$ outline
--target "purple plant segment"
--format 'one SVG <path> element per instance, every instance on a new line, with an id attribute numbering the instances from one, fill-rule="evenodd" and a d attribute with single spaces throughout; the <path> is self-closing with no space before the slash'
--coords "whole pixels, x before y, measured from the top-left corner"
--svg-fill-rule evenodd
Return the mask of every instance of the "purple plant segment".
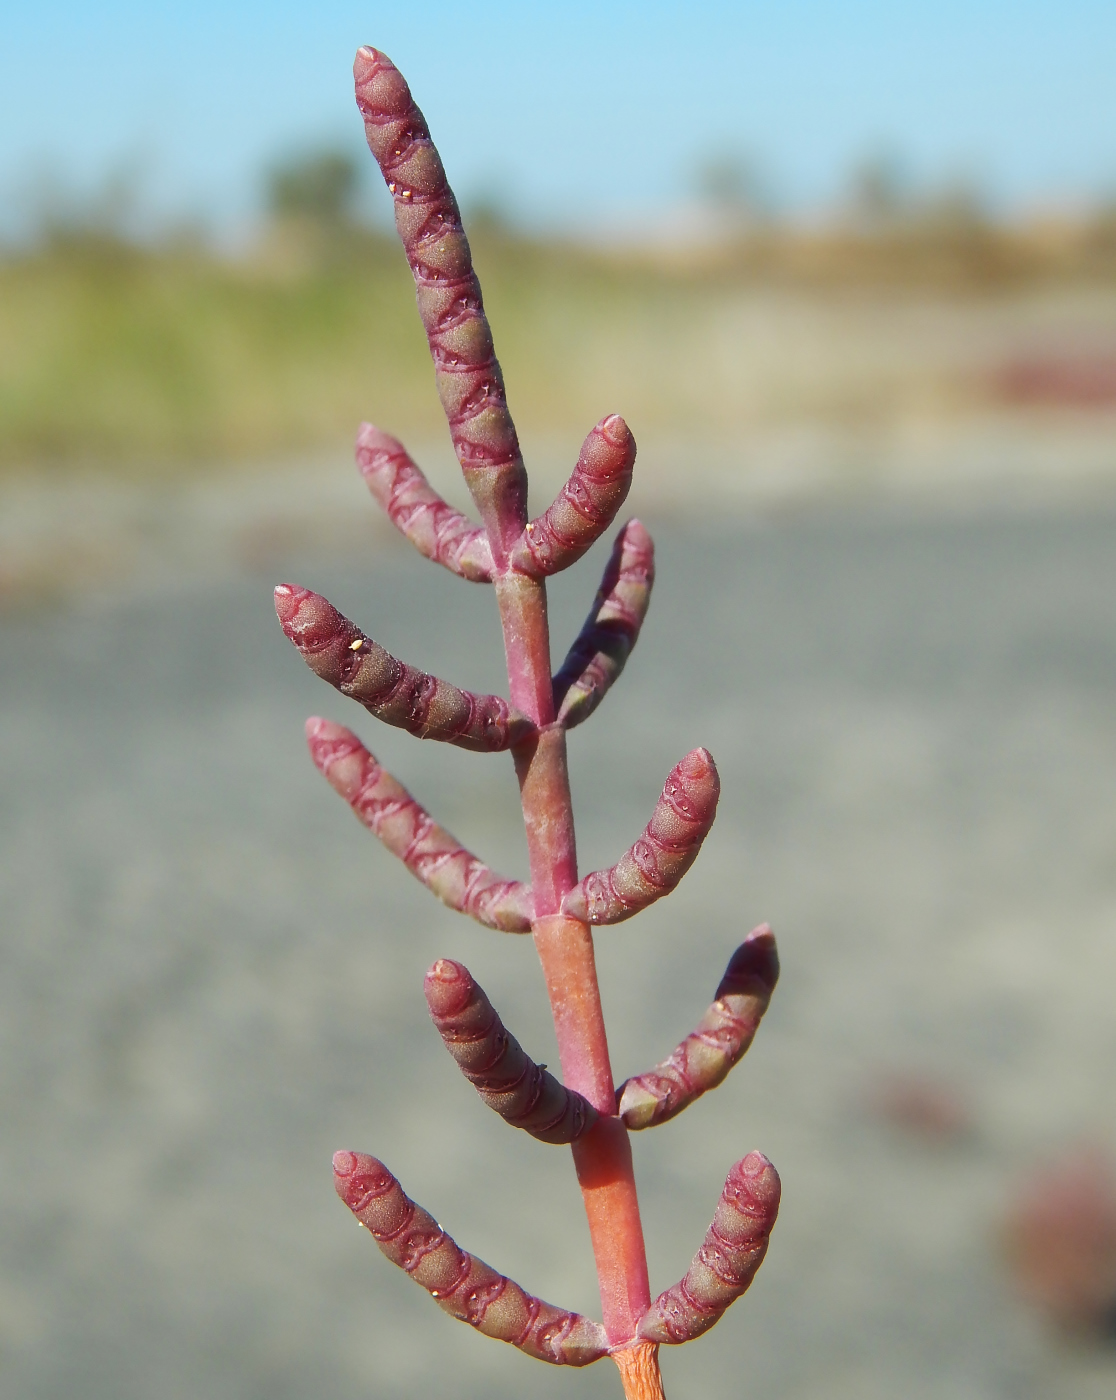
<path id="1" fill-rule="evenodd" d="M 491 928 L 508 933 L 530 933 L 533 908 L 530 886 L 500 877 L 462 847 L 454 837 L 435 822 L 398 781 L 393 778 L 349 729 L 316 716 L 307 721 L 306 730 L 310 754 L 316 766 L 362 821 L 407 868 L 445 904 Z"/>
<path id="2" fill-rule="evenodd" d="M 477 751 L 514 751 L 533 888 L 495 875 L 436 824 L 349 730 L 318 718 L 307 725 L 313 761 L 366 825 L 445 903 L 495 928 L 532 932 L 547 986 L 565 1085 L 523 1053 L 464 966 L 444 959 L 434 964 L 424 983 L 431 1014 L 451 1054 L 485 1101 L 507 1120 L 547 1142 L 570 1142 L 596 1263 L 604 1324 L 547 1305 L 459 1248 L 375 1158 L 343 1151 L 334 1157 L 335 1189 L 389 1258 L 425 1287 L 445 1311 L 552 1364 L 585 1365 L 609 1354 L 617 1363 L 627 1400 L 664 1400 L 658 1361 L 660 1343 L 685 1341 L 704 1332 L 747 1286 L 763 1256 L 778 1207 L 779 1181 L 768 1160 L 754 1152 L 730 1172 L 712 1226 L 684 1279 L 652 1302 L 628 1129 L 665 1120 L 719 1081 L 748 1047 L 779 972 L 770 930 L 758 929 L 738 948 L 703 1020 L 666 1061 L 615 1090 L 589 924 L 619 923 L 674 888 L 695 858 L 715 814 L 720 784 L 710 754 L 696 749 L 673 769 L 642 837 L 613 867 L 578 880 L 566 732 L 590 716 L 622 671 L 645 618 L 654 572 L 652 541 L 637 520 L 621 529 L 591 613 L 556 675 L 547 620 L 547 577 L 577 560 L 613 521 L 630 488 L 636 443 L 622 419 L 610 415 L 589 433 L 570 479 L 544 515 L 528 523 L 526 476 L 460 214 L 424 119 L 399 71 L 376 49 L 361 48 L 355 62 L 356 94 L 368 141 L 388 184 L 433 360 L 438 391 L 481 528 L 441 498 L 398 441 L 366 423 L 357 440 L 357 459 L 371 489 L 395 525 L 425 557 L 468 579 L 493 583 L 507 658 L 509 699 L 474 695 L 401 663 L 319 596 L 282 584 L 274 598 L 281 626 L 315 672 L 389 724 Z"/>
<path id="3" fill-rule="evenodd" d="M 502 751 L 533 734 L 533 725 L 498 696 L 472 694 L 398 661 L 318 595 L 304 588 L 283 584 L 275 589 L 275 608 L 285 634 L 297 646 L 310 668 L 342 693 L 360 702 L 373 716 L 422 738 L 436 739 L 478 752 Z"/>
<path id="4" fill-rule="evenodd" d="M 597 1110 L 581 1095 L 568 1089 L 543 1067 L 531 1060 L 504 1026 L 487 997 L 463 964 L 441 958 L 427 971 L 424 988 L 430 1014 L 448 1050 L 486 1104 L 512 1125 L 549 1144 L 569 1144 L 578 1138 L 598 1120 Z"/>
<path id="5" fill-rule="evenodd" d="M 601 1325 L 579 1314 L 560 1309 L 533 1296 L 471 1254 L 461 1250 L 429 1214 L 406 1196 L 400 1185 L 383 1163 L 365 1154 L 341 1151 L 334 1155 L 334 1181 L 338 1195 L 373 1236 L 382 1253 L 428 1291 L 442 1309 L 487 1336 L 511 1343 L 532 1357 L 558 1365 L 585 1366 L 607 1354 L 609 1344 Z"/>
<path id="6" fill-rule="evenodd" d="M 402 76 L 386 56 L 367 46 L 357 51 L 354 67 L 357 103 L 365 124 L 366 139 L 394 199 L 396 223 L 416 285 L 418 307 L 434 363 L 438 390 L 461 467 L 491 540 L 498 568 L 526 524 L 527 481 L 515 429 L 507 407 L 504 387 L 459 211 L 425 120 Z"/>
<path id="7" fill-rule="evenodd" d="M 693 1031 L 681 1042 L 667 1059 L 648 1072 L 627 1080 L 617 1092 L 618 1113 L 630 1130 L 639 1130 L 671 1119 L 708 1090 L 720 1084 L 749 1047 L 766 1010 L 778 978 L 779 967 L 774 935 L 767 924 L 755 928 L 733 954 L 714 1000 Z"/>
<path id="8" fill-rule="evenodd" d="M 641 837 L 612 868 L 587 875 L 563 900 L 561 912 L 594 925 L 614 924 L 627 919 L 674 888 L 693 863 L 714 820 L 720 784 L 711 754 L 699 747 L 686 756 L 671 770 L 652 816 Z"/>
<path id="9" fill-rule="evenodd" d="M 425 476 L 398 440 L 367 423 L 361 425 L 356 444 L 356 459 L 369 488 L 396 527 L 422 555 L 466 579 L 476 582 L 492 582 L 493 557 L 486 533 L 448 503 L 430 486 Z"/>
<path id="10" fill-rule="evenodd" d="M 753 1151 L 731 1168 L 706 1238 L 681 1282 L 661 1293 L 639 1323 L 639 1337 L 651 1342 L 675 1344 L 691 1341 L 714 1325 L 730 1305 L 746 1291 L 764 1258 L 779 1206 L 780 1182 L 774 1167 L 763 1154 Z"/>
<path id="11" fill-rule="evenodd" d="M 529 522 L 509 558 L 511 566 L 533 577 L 544 577 L 568 568 L 591 547 L 611 523 L 629 491 L 636 452 L 635 440 L 622 418 L 614 414 L 602 419 L 586 437 L 572 474 L 544 515 Z"/>
<path id="12" fill-rule="evenodd" d="M 640 521 L 632 519 L 623 528 L 617 537 L 591 611 L 553 681 L 556 721 L 569 729 L 588 719 L 621 672 L 637 640 L 648 607 L 654 579 L 654 549 L 651 537 Z"/>

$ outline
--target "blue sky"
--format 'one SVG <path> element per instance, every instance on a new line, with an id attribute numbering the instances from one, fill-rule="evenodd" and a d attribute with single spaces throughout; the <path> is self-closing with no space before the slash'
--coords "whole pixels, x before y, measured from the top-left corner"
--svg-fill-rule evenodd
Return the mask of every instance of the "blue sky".
<path id="1" fill-rule="evenodd" d="M 5 14 L 0 52 L 0 195 L 10 216 L 46 172 L 61 184 L 90 189 L 124 166 L 141 171 L 147 202 L 167 216 L 205 217 L 228 226 L 249 218 L 259 198 L 261 168 L 288 150 L 361 139 L 351 91 L 351 59 L 358 42 L 374 42 L 400 65 L 427 115 L 459 194 L 497 193 L 528 222 L 589 227 L 601 221 L 656 219 L 691 194 L 694 163 L 727 153 L 748 152 L 766 172 L 782 204 L 804 211 L 836 199 L 850 168 L 870 152 L 894 151 L 920 184 L 965 176 L 979 181 L 1001 206 L 1080 202 L 1116 192 L 1116 3 L 983 0 L 879 4 L 867 0 L 716 4 L 565 0 L 561 6 L 497 3 L 397 5 L 194 0 L 192 5 L 113 0 L 94 5 L 41 0 Z"/>

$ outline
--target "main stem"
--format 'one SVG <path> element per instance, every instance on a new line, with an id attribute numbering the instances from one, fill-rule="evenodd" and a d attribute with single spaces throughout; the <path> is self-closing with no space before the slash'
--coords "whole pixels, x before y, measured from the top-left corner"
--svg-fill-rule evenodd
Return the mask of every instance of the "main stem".
<path id="1" fill-rule="evenodd" d="M 635 1340 L 638 1321 L 651 1303 L 646 1256 L 627 1127 L 616 1115 L 614 1086 L 589 925 L 560 913 L 561 899 L 577 882 L 575 833 L 567 766 L 565 730 L 554 723 L 546 583 L 509 570 L 495 581 L 507 657 L 511 703 L 536 723 L 538 736 L 513 752 L 521 794 L 535 904 L 534 939 L 543 969 L 554 1021 L 564 1082 L 587 1098 L 601 1115 L 594 1127 L 571 1147 L 588 1219 L 599 1282 L 604 1324 L 629 1400 L 656 1400 L 663 1395 L 655 1346 Z"/>

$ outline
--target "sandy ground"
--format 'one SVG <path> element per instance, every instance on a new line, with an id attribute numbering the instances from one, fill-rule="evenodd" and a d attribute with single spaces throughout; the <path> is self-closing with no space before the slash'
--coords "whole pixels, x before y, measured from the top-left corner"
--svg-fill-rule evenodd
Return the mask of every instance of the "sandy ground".
<path id="1" fill-rule="evenodd" d="M 112 570 L 75 565 L 64 588 L 16 588 L 0 624 L 0 904 L 0 1369 L 11 1400 L 305 1400 L 321 1396 L 618 1396 L 609 1364 L 570 1374 L 543 1367 L 444 1318 L 356 1229 L 330 1187 L 329 1155 L 341 1145 L 377 1152 L 462 1243 L 550 1300 L 595 1312 L 595 1281 L 569 1156 L 506 1130 L 463 1083 L 426 1019 L 421 974 L 436 955 L 465 960 L 537 1059 L 557 1058 L 531 942 L 489 933 L 442 909 L 356 823 L 306 759 L 300 724 L 313 711 L 355 723 L 386 763 L 448 826 L 499 869 L 525 871 L 511 763 L 423 745 L 377 725 L 310 675 L 274 623 L 268 585 L 283 576 L 319 588 L 398 654 L 467 685 L 499 688 L 502 656 L 491 597 L 424 564 L 386 536 L 280 528 L 299 513 L 290 482 L 274 481 L 267 510 L 215 491 L 206 507 L 226 542 L 209 561 L 189 541 L 181 495 L 129 528 L 147 553 Z M 754 1289 L 705 1340 L 663 1355 L 668 1394 L 802 1400 L 1100 1400 L 1116 1391 L 1116 1353 L 1060 1344 L 1011 1292 L 996 1234 L 1017 1183 L 1078 1141 L 1116 1142 L 1116 491 L 1055 497 L 820 493 L 722 508 L 704 525 L 653 492 L 642 505 L 659 543 L 659 584 L 642 640 L 618 688 L 571 744 L 583 869 L 609 862 L 636 836 L 673 761 L 699 742 L 714 751 L 723 777 L 721 813 L 700 860 L 673 898 L 597 941 L 616 1075 L 645 1069 L 692 1026 L 746 929 L 769 919 L 780 940 L 784 975 L 757 1042 L 725 1087 L 634 1144 L 655 1288 L 678 1279 L 703 1234 L 729 1163 L 755 1146 L 772 1156 L 785 1184 L 781 1219 Z M 871 1108 L 880 1085 L 896 1076 L 930 1081 L 955 1101 L 970 1128 L 933 1144 L 884 1121 Z M 589 562 L 554 586 L 554 635 L 572 634 L 596 585 Z"/>

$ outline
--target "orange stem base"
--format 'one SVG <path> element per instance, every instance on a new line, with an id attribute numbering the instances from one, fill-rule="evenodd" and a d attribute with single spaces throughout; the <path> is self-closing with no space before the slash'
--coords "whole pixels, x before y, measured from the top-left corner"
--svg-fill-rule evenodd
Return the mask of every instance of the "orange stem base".
<path id="1" fill-rule="evenodd" d="M 639 1342 L 610 1354 L 620 1372 L 627 1400 L 666 1400 L 658 1362 L 659 1344 L 650 1342 Z"/>

